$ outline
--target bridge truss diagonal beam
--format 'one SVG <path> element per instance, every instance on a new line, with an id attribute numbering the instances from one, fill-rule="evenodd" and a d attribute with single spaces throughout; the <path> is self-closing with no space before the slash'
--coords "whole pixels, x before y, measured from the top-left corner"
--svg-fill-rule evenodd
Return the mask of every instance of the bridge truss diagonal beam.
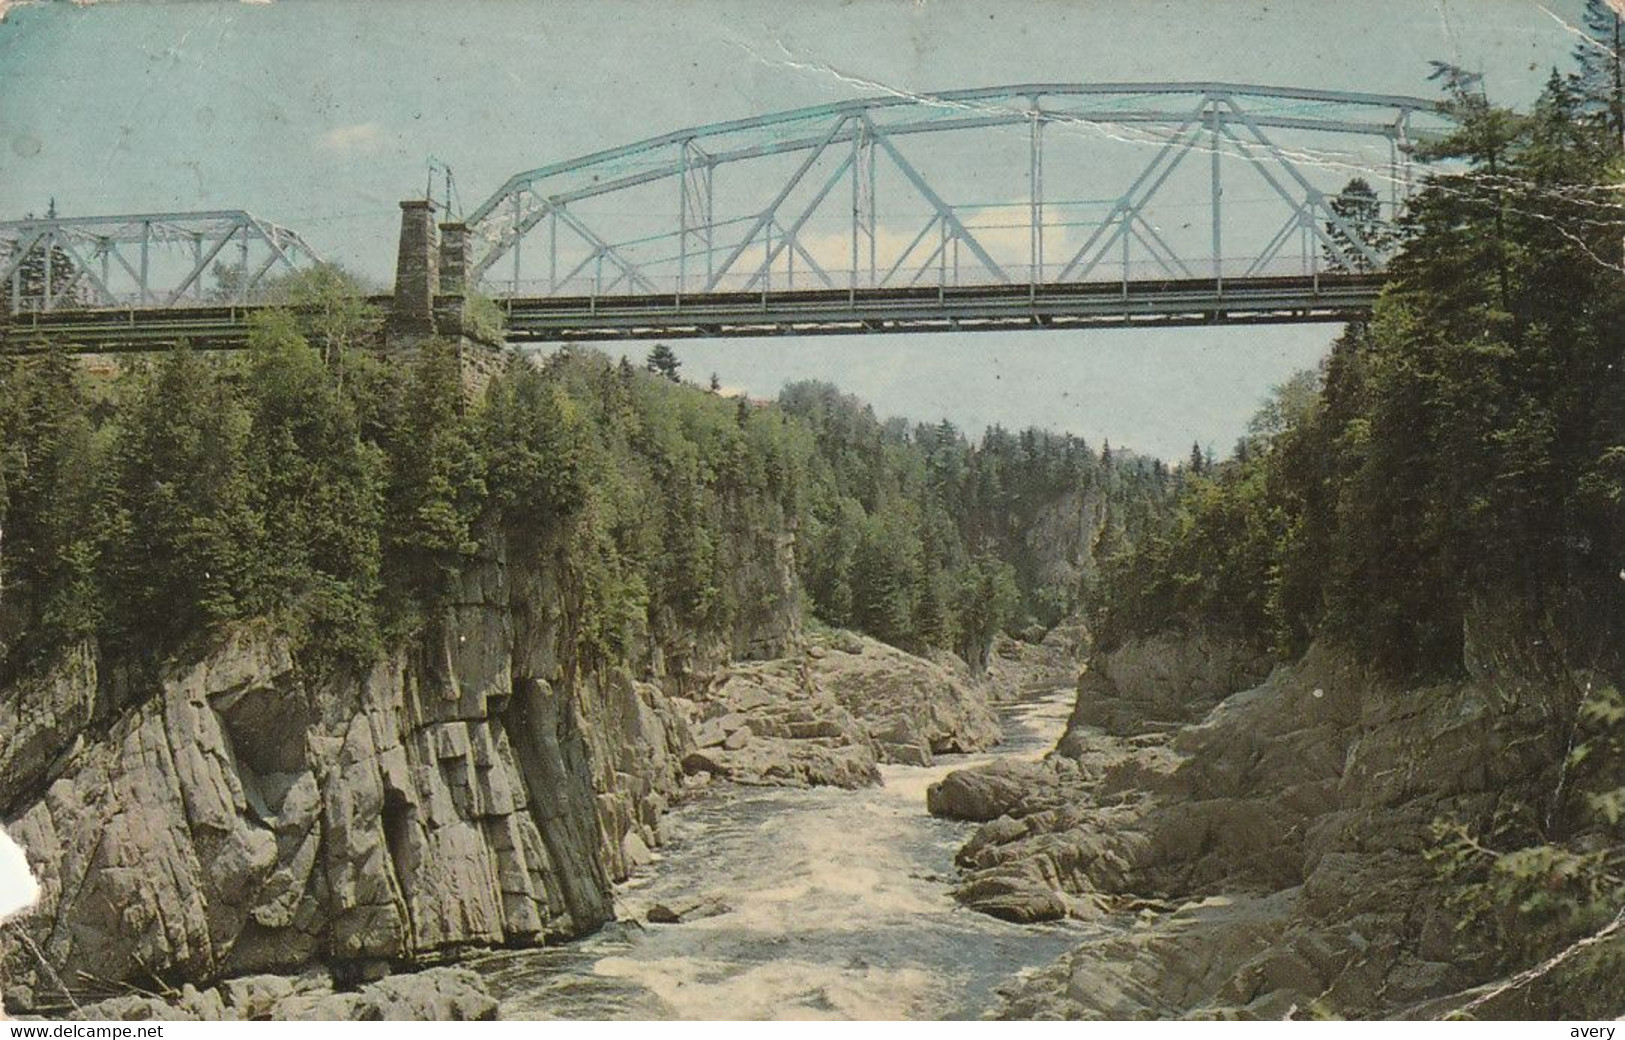
<path id="1" fill-rule="evenodd" d="M 248 303 L 279 291 L 274 280 L 321 262 L 318 255 L 298 233 L 239 210 L 78 217 L 49 217 L 0 222 L 0 294 L 9 313 L 46 312 L 64 309 L 177 306 L 186 303 L 221 302 Z M 205 291 L 203 279 L 213 268 L 220 277 L 220 284 Z"/>
<path id="2" fill-rule="evenodd" d="M 765 292 L 802 284 L 859 291 L 893 285 L 1039 285 L 1063 282 L 1127 282 L 1150 275 L 1189 279 L 1198 270 L 1217 278 L 1312 273 L 1320 268 L 1380 270 L 1385 256 L 1329 204 L 1351 174 L 1388 186 L 1383 220 L 1392 220 L 1411 192 L 1411 146 L 1452 127 L 1443 105 L 1418 97 L 1211 82 L 1037 84 L 861 99 L 689 128 L 527 171 L 510 179 L 471 214 L 471 275 L 501 297 Z M 520 248 L 546 221 L 546 279 L 526 278 Z M 594 226 L 584 254 L 555 233 L 565 214 Z M 1188 156 L 1204 152 L 1206 178 L 1194 182 Z M 608 263 L 620 272 L 609 284 L 588 269 Z M 1233 167 L 1251 169 L 1263 184 L 1226 174 Z M 505 259 L 514 267 L 505 284 L 493 274 Z M 1008 155 L 1018 135 L 1024 146 L 1020 162 Z M 992 201 L 966 201 L 970 183 L 981 193 Z M 970 149 L 956 160 L 944 154 L 968 141 Z M 1201 202 L 1200 224 L 1183 215 Z M 1071 198 L 1082 185 L 1098 200 Z"/>

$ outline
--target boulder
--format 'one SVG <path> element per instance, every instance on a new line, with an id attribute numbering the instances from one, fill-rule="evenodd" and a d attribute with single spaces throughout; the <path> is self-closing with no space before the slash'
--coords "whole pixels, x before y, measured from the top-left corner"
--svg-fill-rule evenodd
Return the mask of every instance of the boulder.
<path id="1" fill-rule="evenodd" d="M 1045 783 L 1045 770 L 1041 765 L 1021 762 L 999 762 L 977 769 L 957 770 L 948 774 L 943 780 L 931 785 L 927 791 L 927 808 L 932 815 L 954 819 L 981 822 L 990 821 L 1010 813 L 1020 805 L 1032 789 Z"/>
<path id="2" fill-rule="evenodd" d="M 657 924 L 679 924 L 722 915 L 731 911 L 731 907 L 716 898 L 707 896 L 692 896 L 666 903 L 659 903 L 650 907 L 646 913 L 646 921 Z"/>

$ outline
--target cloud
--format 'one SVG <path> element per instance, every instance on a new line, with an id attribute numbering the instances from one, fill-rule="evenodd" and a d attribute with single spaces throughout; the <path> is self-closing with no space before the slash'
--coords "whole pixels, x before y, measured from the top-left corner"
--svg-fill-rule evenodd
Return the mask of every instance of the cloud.
<path id="1" fill-rule="evenodd" d="M 344 154 L 355 154 L 373 151 L 383 147 L 386 142 L 386 137 L 382 128 L 376 123 L 368 122 L 335 127 L 320 136 L 319 141 L 320 147 L 328 151 Z"/>

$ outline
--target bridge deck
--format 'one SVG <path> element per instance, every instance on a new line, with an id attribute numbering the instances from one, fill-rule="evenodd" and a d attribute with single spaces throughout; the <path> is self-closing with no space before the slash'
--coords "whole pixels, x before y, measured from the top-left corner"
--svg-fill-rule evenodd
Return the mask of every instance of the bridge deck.
<path id="1" fill-rule="evenodd" d="M 896 289 L 812 290 L 606 297 L 519 297 L 498 301 L 508 318 L 507 340 L 514 343 L 695 338 L 1105 327 L 1237 325 L 1348 321 L 1368 313 L 1385 278 L 1379 273 L 1308 276 L 983 286 L 930 286 Z M 242 305 L 141 309 L 78 310 L 0 317 L 0 350 L 26 353 L 49 339 L 81 352 L 152 351 L 187 341 L 202 349 L 231 349 L 243 346 L 250 316 L 261 307 Z"/>

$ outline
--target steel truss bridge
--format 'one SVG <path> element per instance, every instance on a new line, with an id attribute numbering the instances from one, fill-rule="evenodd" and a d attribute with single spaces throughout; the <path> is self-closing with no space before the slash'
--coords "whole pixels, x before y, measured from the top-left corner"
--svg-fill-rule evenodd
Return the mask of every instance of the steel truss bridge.
<path id="1" fill-rule="evenodd" d="M 1031 84 L 863 99 L 690 128 L 515 175 L 467 217 L 460 283 L 495 297 L 509 316 L 509 340 L 534 342 L 711 336 L 1347 320 L 1368 311 L 1383 280 L 1393 221 L 1415 184 L 1412 146 L 1451 129 L 1438 102 L 1415 97 L 1217 83 Z M 141 347 L 186 337 L 226 346 L 241 338 L 242 311 L 274 289 L 277 276 L 317 259 L 297 234 L 235 212 L 0 223 L 0 269 L 10 281 L 11 341 L 48 331 L 73 342 Z M 39 258 L 60 249 L 74 272 L 63 284 L 41 284 Z M 184 252 L 160 285 L 149 257 L 158 242 Z M 1337 194 L 1356 176 L 1372 188 L 1354 207 Z M 211 269 L 222 285 L 203 288 Z"/>

